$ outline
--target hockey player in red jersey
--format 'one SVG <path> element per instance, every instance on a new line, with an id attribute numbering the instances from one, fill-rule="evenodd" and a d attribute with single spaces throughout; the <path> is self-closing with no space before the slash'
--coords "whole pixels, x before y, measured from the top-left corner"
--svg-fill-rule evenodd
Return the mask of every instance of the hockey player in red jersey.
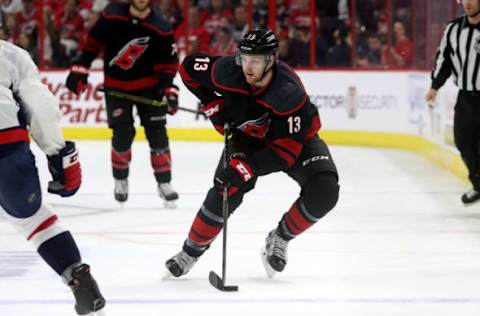
<path id="1" fill-rule="evenodd" d="M 278 42 L 274 33 L 269 30 L 258 29 L 246 34 L 235 57 L 214 57 L 203 54 L 188 56 L 183 62 L 179 70 L 184 83 L 202 102 L 204 111 L 212 122 L 216 130 L 222 134 L 225 122 L 230 125 L 233 134 L 229 143 L 228 169 L 219 164 L 215 173 L 214 182 L 194 220 L 182 250 L 166 262 L 167 269 L 176 277 L 186 274 L 208 248 L 223 227 L 222 206 L 223 185 L 228 185 L 228 207 L 230 214 L 241 204 L 244 194 L 253 189 L 258 177 L 281 171 L 285 173 L 297 182 L 301 188 L 300 196 L 284 214 L 277 226 L 268 235 L 261 254 L 267 273 L 271 277 L 277 272 L 283 271 L 287 262 L 287 247 L 290 241 L 302 233 L 318 221 L 337 204 L 339 189 L 337 171 L 327 146 L 317 133 L 321 126 L 317 109 L 310 101 L 299 78 L 286 64 L 278 60 Z"/>
<path id="2" fill-rule="evenodd" d="M 30 149 L 30 136 L 47 156 L 49 168 L 53 178 L 48 187 L 49 192 L 66 198 L 76 193 L 81 184 L 81 169 L 77 150 L 73 142 L 65 141 L 59 124 L 61 115 L 58 102 L 41 80 L 35 65 L 26 51 L 8 42 L 0 40 L 0 199 L 0 209 L 14 228 L 32 244 L 45 262 L 71 287 L 76 300 L 75 309 L 80 316 L 101 310 L 105 305 L 105 300 L 99 290 L 96 282 L 90 274 L 90 267 L 82 261 L 78 247 L 71 233 L 60 225 L 58 218 L 51 206 L 43 201 L 38 172 L 35 163 L 35 158 Z"/>
<path id="3" fill-rule="evenodd" d="M 178 197 L 171 185 L 171 157 L 166 129 L 166 113 L 175 114 L 178 108 L 178 89 L 172 82 L 177 71 L 178 63 L 173 32 L 169 23 L 166 19 L 150 7 L 150 0 L 131 0 L 130 3 L 112 3 L 107 6 L 88 34 L 81 56 L 73 66 L 66 82 L 67 87 L 76 94 L 81 93 L 87 84 L 88 70 L 92 62 L 100 52 L 104 52 L 104 85 L 109 127 L 113 130 L 111 157 L 112 166 L 115 183 L 114 196 L 120 203 L 128 199 L 128 186 L 129 164 L 131 160 L 131 146 L 135 135 L 134 120 L 131 110 L 135 104 L 150 147 L 151 163 L 160 196 L 168 206 L 173 206 Z M 140 104 L 107 94 L 109 90 L 113 90 L 159 100 L 163 98 L 168 106 L 162 107 Z"/>

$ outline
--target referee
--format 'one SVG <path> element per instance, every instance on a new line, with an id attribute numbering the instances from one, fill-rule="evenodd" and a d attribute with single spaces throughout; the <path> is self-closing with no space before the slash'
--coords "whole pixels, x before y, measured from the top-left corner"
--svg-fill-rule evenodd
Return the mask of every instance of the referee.
<path id="1" fill-rule="evenodd" d="M 426 100 L 432 107 L 438 90 L 453 73 L 455 83 L 460 89 L 455 107 L 454 122 L 454 137 L 455 143 L 469 172 L 469 179 L 473 186 L 471 190 L 463 194 L 461 199 L 465 206 L 480 201 L 480 76 L 479 72 L 480 64 L 480 0 L 461 0 L 465 15 L 454 20 L 447 25 L 437 52 L 436 61 L 432 73 L 432 80 L 431 87 L 426 96 Z"/>

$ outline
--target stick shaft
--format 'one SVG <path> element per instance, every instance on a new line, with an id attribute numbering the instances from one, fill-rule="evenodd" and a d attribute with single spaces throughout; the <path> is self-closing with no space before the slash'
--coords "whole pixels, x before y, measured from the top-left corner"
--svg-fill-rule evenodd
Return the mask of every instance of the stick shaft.
<path id="1" fill-rule="evenodd" d="M 116 90 L 105 89 L 98 90 L 103 92 L 107 95 L 127 100 L 144 104 L 159 107 L 168 106 L 166 102 L 161 101 L 141 96 L 131 94 Z M 195 110 L 188 108 L 178 106 L 178 110 L 200 115 L 205 116 L 205 113 L 201 111 Z"/>
<path id="2" fill-rule="evenodd" d="M 225 184 L 223 191 L 222 210 L 224 224 L 223 231 L 223 238 L 222 261 L 222 277 L 223 285 L 227 284 L 226 283 L 226 274 L 227 252 L 227 233 L 228 211 L 228 184 Z M 230 130 L 228 123 L 225 123 L 224 130 L 224 148 L 223 167 L 225 170 L 228 166 L 228 159 L 230 154 L 229 151 L 229 146 L 228 141 Z"/>

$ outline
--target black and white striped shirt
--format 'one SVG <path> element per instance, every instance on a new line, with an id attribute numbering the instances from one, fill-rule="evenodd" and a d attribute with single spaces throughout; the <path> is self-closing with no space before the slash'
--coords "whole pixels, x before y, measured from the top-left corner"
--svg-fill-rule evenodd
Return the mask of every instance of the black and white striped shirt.
<path id="1" fill-rule="evenodd" d="M 467 91 L 480 91 L 480 75 L 479 71 L 480 65 L 480 24 L 474 25 L 470 24 L 466 16 L 463 16 L 454 20 L 448 24 L 443 35 L 439 49 L 438 49 L 434 68 L 432 72 L 432 88 L 439 89 L 453 73 L 455 83 L 459 89 Z"/>

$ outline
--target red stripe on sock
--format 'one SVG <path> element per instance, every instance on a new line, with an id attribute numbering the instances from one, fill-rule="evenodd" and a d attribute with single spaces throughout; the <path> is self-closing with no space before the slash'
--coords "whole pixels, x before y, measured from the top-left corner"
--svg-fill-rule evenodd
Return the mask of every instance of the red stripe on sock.
<path id="1" fill-rule="evenodd" d="M 313 225 L 313 223 L 305 219 L 303 215 L 300 212 L 296 205 L 296 203 L 294 203 L 289 211 L 290 217 L 295 224 L 295 226 L 299 228 L 302 232 L 309 228 Z"/>
<path id="2" fill-rule="evenodd" d="M 129 168 L 129 164 L 131 160 L 131 150 L 130 150 L 123 152 L 119 152 L 117 151 L 112 149 L 111 154 L 111 156 L 112 166 L 117 169 L 127 169 Z"/>
<path id="3" fill-rule="evenodd" d="M 166 172 L 170 171 L 171 169 L 171 155 L 169 151 L 164 153 L 159 154 L 155 153 L 151 153 L 151 161 L 152 169 L 153 167 L 155 173 Z"/>
<path id="4" fill-rule="evenodd" d="M 27 240 L 31 240 L 33 237 L 35 235 L 45 230 L 54 224 L 58 219 L 57 215 L 53 215 L 47 219 L 40 224 L 27 238 Z"/>
<path id="5" fill-rule="evenodd" d="M 206 238 L 202 236 L 196 232 L 192 229 L 191 229 L 188 235 L 189 239 L 195 244 L 199 246 L 205 246 L 210 244 L 213 239 L 214 238 Z"/>
<path id="6" fill-rule="evenodd" d="M 291 220 L 290 215 L 290 213 L 287 213 L 285 217 L 284 215 L 285 222 L 287 226 L 291 233 L 292 233 L 295 235 L 297 235 L 301 233 L 302 231 L 298 229 L 295 225 L 295 223 Z"/>
<path id="7" fill-rule="evenodd" d="M 197 215 L 192 225 L 190 230 L 189 237 L 195 242 L 199 244 L 204 244 L 209 242 L 213 239 L 218 235 L 222 228 L 223 227 L 217 227 L 210 225 L 206 223 Z"/>

